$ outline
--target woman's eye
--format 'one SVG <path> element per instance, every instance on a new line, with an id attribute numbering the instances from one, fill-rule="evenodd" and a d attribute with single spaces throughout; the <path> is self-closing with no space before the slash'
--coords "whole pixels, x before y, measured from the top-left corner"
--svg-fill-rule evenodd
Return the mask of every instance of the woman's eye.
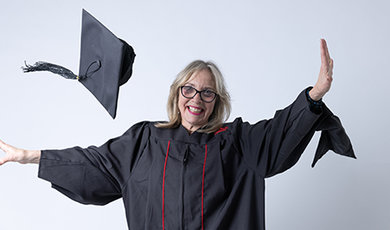
<path id="1" fill-rule="evenodd" d="M 214 92 L 210 90 L 207 90 L 203 91 L 203 94 L 208 97 L 211 97 L 214 93 Z"/>
<path id="2" fill-rule="evenodd" d="M 190 86 L 184 86 L 183 88 L 185 92 L 185 93 L 189 93 L 193 92 L 193 88 Z"/>

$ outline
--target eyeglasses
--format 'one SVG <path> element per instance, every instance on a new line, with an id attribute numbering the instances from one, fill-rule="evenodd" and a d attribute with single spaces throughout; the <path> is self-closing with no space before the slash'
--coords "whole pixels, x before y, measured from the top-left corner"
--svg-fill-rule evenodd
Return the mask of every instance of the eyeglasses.
<path id="1" fill-rule="evenodd" d="M 181 89 L 181 93 L 185 98 L 190 99 L 194 98 L 195 97 L 197 93 L 199 93 L 201 100 L 207 103 L 209 103 L 213 101 L 216 98 L 217 94 L 211 90 L 210 89 L 206 89 L 201 91 L 199 91 L 191 86 L 181 86 L 180 89 Z"/>

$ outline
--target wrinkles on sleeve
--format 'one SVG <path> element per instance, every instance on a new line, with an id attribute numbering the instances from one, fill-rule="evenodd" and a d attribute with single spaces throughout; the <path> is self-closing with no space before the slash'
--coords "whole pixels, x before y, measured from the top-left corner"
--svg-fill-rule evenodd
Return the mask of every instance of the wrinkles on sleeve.
<path id="1" fill-rule="evenodd" d="M 315 113 L 310 110 L 308 102 L 305 95 L 305 91 L 302 91 L 294 102 L 289 106 L 282 110 L 278 110 L 273 118 L 269 120 L 264 120 L 252 125 L 239 119 L 236 121 L 237 139 L 241 150 L 248 165 L 255 170 L 258 175 L 265 177 L 269 177 L 285 171 L 297 163 L 316 131 L 321 131 L 321 136 L 314 158 L 312 165 L 313 167 L 320 158 L 330 150 L 342 155 L 355 158 L 351 143 L 338 117 L 332 114 L 332 112 L 323 104 L 321 113 Z"/>
<path id="2" fill-rule="evenodd" d="M 325 114 L 326 114 L 316 127 L 316 131 L 321 131 L 321 135 L 312 164 L 312 167 L 314 167 L 320 158 L 321 158 L 330 150 L 340 155 L 346 156 L 357 159 L 356 158 L 351 142 L 344 128 L 341 123 L 340 119 L 336 116 L 325 106 L 324 107 Z"/>
<path id="3" fill-rule="evenodd" d="M 315 131 L 315 125 L 321 117 L 321 114 L 316 114 L 311 111 L 304 91 L 302 91 L 294 102 L 289 106 L 282 110 L 277 111 L 273 119 L 271 120 L 272 126 L 267 134 L 268 144 L 273 149 L 263 154 L 266 162 L 264 170 L 265 177 L 269 177 L 285 171 L 296 164 L 313 136 Z"/>
<path id="4" fill-rule="evenodd" d="M 302 91 L 294 102 L 289 106 L 282 110 L 278 110 L 273 118 L 269 120 L 264 120 L 252 125 L 245 122 L 240 124 L 239 132 L 237 133 L 244 156 L 249 165 L 254 168 L 259 175 L 263 177 L 269 177 L 282 172 L 290 168 L 297 162 L 313 135 L 315 124 L 319 119 L 321 115 L 316 114 L 310 111 L 307 100 L 305 95 L 305 91 Z"/>
<path id="5" fill-rule="evenodd" d="M 120 191 L 118 187 L 111 178 L 104 174 L 98 169 L 87 163 L 81 156 L 75 159 L 59 159 L 61 154 L 64 154 L 64 151 L 50 150 L 46 150 L 42 152 L 41 161 L 39 165 L 39 170 L 38 177 L 51 182 L 53 188 L 57 190 L 73 200 L 83 204 L 104 205 L 121 197 Z M 68 151 L 68 157 L 75 158 L 74 154 Z"/>
<path id="6" fill-rule="evenodd" d="M 42 151 L 39 167 L 38 177 L 46 180 L 52 183 L 52 187 L 74 200 L 84 204 L 90 204 L 103 205 L 121 197 L 122 189 L 126 180 L 140 155 L 147 142 L 149 134 L 147 126 L 147 122 L 137 124 L 132 127 L 121 136 L 108 141 L 100 147 L 91 146 L 87 148 L 76 147 L 59 150 L 46 150 Z"/>
<path id="7" fill-rule="evenodd" d="M 108 141 L 100 147 L 91 146 L 84 150 L 84 154 L 92 163 L 106 174 L 112 176 L 122 189 L 135 166 L 141 156 L 150 136 L 149 123 L 142 122 L 135 125 L 128 130 L 121 136 Z"/>

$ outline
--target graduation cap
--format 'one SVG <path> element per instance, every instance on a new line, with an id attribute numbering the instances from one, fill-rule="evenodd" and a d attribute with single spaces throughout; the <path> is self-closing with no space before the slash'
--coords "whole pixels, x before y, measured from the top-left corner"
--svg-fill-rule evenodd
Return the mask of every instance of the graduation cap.
<path id="1" fill-rule="evenodd" d="M 27 65 L 22 68 L 24 72 L 45 71 L 49 71 L 62 76 L 68 79 L 72 79 L 80 81 L 97 99 L 104 107 L 111 116 L 115 119 L 118 97 L 119 87 L 128 81 L 132 74 L 132 66 L 134 61 L 135 55 L 133 48 L 123 40 L 118 38 L 102 24 L 83 8 L 82 15 L 81 50 L 80 55 L 79 75 L 75 74 L 67 68 L 54 64 L 45 62 L 38 62 L 33 65 Z"/>

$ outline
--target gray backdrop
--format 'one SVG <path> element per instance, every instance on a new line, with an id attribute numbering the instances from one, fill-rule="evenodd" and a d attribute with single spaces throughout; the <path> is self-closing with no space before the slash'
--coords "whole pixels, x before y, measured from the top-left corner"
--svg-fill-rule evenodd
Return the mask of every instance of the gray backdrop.
<path id="1" fill-rule="evenodd" d="M 2 1 L 0 12 L 0 62 L 1 66 L 0 87 L 0 139 L 19 147 L 31 149 L 63 148 L 73 146 L 100 145 L 110 138 L 120 135 L 134 123 L 144 120 L 166 120 L 166 103 L 169 86 L 178 72 L 194 59 L 213 60 L 219 65 L 226 79 L 232 98 L 233 111 L 229 120 L 239 116 L 250 122 L 272 117 L 275 111 L 286 106 L 293 101 L 300 91 L 316 82 L 320 64 L 320 38 L 327 38 L 331 56 L 335 59 L 333 87 L 324 100 L 334 113 L 340 117 L 352 141 L 358 159 L 354 160 L 331 153 L 325 156 L 313 170 L 310 166 L 320 134 L 315 136 L 297 165 L 283 174 L 267 179 L 266 196 L 266 228 L 273 230 L 297 229 L 344 230 L 390 229 L 390 157 L 388 148 L 390 124 L 388 118 L 390 110 L 388 101 L 390 48 L 390 4 L 387 0 L 269 1 L 209 1 L 205 0 L 177 1 L 80 1 L 72 0 L 57 2 L 46 0 L 22 1 Z M 104 207 L 86 206 L 74 202 L 52 189 L 49 183 L 37 178 L 37 165 L 6 164 L 0 168 L 0 230 L 19 229 L 127 229 L 124 210 L 120 199 Z M 49 73 L 23 74 L 20 68 L 25 60 L 29 63 L 42 60 L 58 63 L 78 72 L 81 19 L 82 7 L 90 12 L 117 35 L 133 45 L 137 54 L 132 79 L 120 89 L 118 116 L 114 121 L 91 94 L 79 83 L 65 80 Z"/>

